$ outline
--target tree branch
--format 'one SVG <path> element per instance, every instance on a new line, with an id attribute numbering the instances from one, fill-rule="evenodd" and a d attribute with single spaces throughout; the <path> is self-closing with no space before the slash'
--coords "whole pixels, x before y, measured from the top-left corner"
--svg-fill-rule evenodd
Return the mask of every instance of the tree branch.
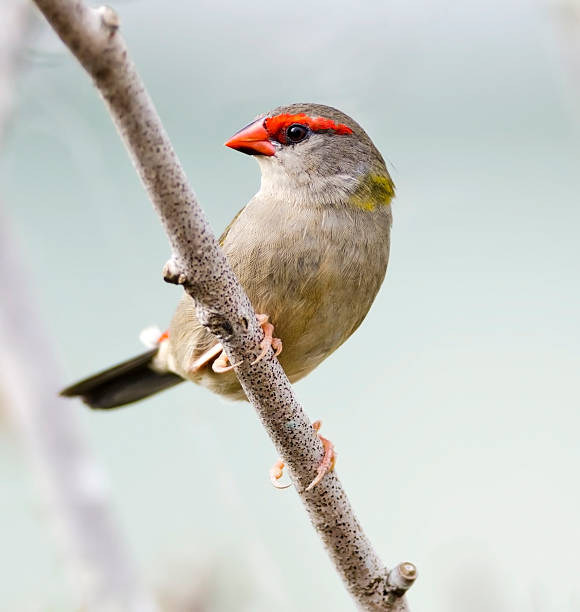
<path id="1" fill-rule="evenodd" d="M 258 354 L 262 333 L 249 300 L 225 258 L 197 201 L 151 101 L 128 54 L 125 44 L 118 32 L 119 20 L 112 8 L 88 9 L 80 0 L 34 0 L 49 22 L 91 76 L 105 102 L 137 170 L 166 230 L 173 253 L 164 270 L 165 280 L 181 285 L 195 299 L 199 320 L 220 340 L 232 364 L 244 360 L 236 370 L 241 384 L 285 464 L 315 528 L 321 537 L 346 586 L 361 608 L 369 610 L 407 611 L 403 595 L 413 582 L 416 572 L 412 564 L 401 564 L 389 573 L 376 554 L 358 522 L 335 473 L 330 473 L 311 491 L 304 491 L 315 475 L 323 453 L 321 444 L 296 397 L 277 359 L 266 359 L 255 365 L 250 364 Z"/>

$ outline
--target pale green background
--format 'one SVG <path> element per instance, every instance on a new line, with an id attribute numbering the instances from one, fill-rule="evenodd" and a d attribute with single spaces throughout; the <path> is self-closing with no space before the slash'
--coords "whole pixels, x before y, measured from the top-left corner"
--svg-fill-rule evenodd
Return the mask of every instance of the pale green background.
<path id="1" fill-rule="evenodd" d="M 369 536 L 388 565 L 412 559 L 421 575 L 409 598 L 414 612 L 580 611 L 580 479 L 578 342 L 580 189 L 578 101 L 567 68 L 559 14 L 551 4 L 539 1 L 424 1 L 283 3 L 273 1 L 171 2 L 145 0 L 117 4 L 128 44 L 194 187 L 217 233 L 257 189 L 259 172 L 253 160 L 223 147 L 224 140 L 260 112 L 293 101 L 315 101 L 337 106 L 359 120 L 388 160 L 397 186 L 391 260 L 387 279 L 365 323 L 351 340 L 296 389 L 310 417 L 324 420 L 324 432 L 339 448 L 338 472 Z M 204 571 L 209 575 L 211 610 L 350 610 L 354 609 L 293 491 L 273 491 L 266 473 L 276 454 L 249 405 L 225 403 L 202 389 L 185 385 L 137 406 L 107 414 L 78 409 L 93 450 L 107 470 L 116 509 L 147 583 L 156 588 Z M 43 26 L 33 34 L 20 75 L 16 113 L 0 163 L 1 194 L 27 260 L 41 309 L 69 382 L 141 350 L 136 335 L 146 324 L 166 324 L 181 290 L 163 284 L 160 270 L 169 253 L 165 236 L 97 94 L 81 69 Z M 62 561 L 33 480 L 9 429 L 1 439 L 0 605 L 3 610 L 74 610 Z"/>

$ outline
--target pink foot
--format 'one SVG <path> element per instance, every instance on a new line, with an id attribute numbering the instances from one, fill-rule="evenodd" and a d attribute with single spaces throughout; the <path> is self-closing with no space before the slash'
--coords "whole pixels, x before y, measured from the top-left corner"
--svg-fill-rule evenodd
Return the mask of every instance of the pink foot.
<path id="1" fill-rule="evenodd" d="M 212 362 L 211 366 L 213 371 L 219 374 L 231 371 L 236 367 L 240 365 L 243 361 L 234 364 L 230 364 L 229 359 L 225 353 L 221 344 L 218 343 L 200 355 L 190 366 L 189 371 L 193 373 L 197 372 L 205 366 Z M 257 319 L 264 332 L 264 337 L 260 343 L 261 352 L 256 359 L 252 363 L 252 365 L 257 363 L 265 357 L 270 347 L 275 351 L 275 356 L 278 356 L 282 351 L 282 341 L 278 338 L 273 338 L 274 326 L 269 321 L 268 315 L 262 314 L 258 314 Z M 166 338 L 163 335 L 158 342 Z"/>
<path id="2" fill-rule="evenodd" d="M 257 358 L 251 363 L 254 365 L 263 359 L 266 355 L 270 347 L 275 351 L 275 356 L 278 356 L 282 351 L 282 341 L 278 338 L 273 338 L 274 326 L 269 321 L 269 316 L 265 314 L 257 314 L 257 319 L 264 332 L 264 337 L 260 344 L 261 351 Z"/>
<path id="3" fill-rule="evenodd" d="M 217 373 L 223 373 L 231 370 L 243 362 L 240 362 L 229 366 L 229 360 L 223 349 L 221 344 L 218 343 L 200 355 L 189 367 L 189 371 L 193 373 L 197 372 L 213 360 L 212 366 L 212 370 Z"/>
<path id="4" fill-rule="evenodd" d="M 334 470 L 336 459 L 336 454 L 333 443 L 318 433 L 322 422 L 318 420 L 313 423 L 313 427 L 321 441 L 324 449 L 324 455 L 318 468 L 316 476 L 306 489 L 308 491 L 314 488 L 323 478 L 327 473 Z M 290 484 L 282 485 L 277 481 L 283 476 L 284 464 L 282 460 L 278 460 L 270 470 L 269 473 L 271 482 L 276 488 L 281 489 L 289 488 Z"/>
<path id="5" fill-rule="evenodd" d="M 320 420 L 318 420 L 313 423 L 313 427 L 317 433 L 317 434 L 323 445 L 324 453 L 322 460 L 317 470 L 317 474 L 313 481 L 307 486 L 306 491 L 313 489 L 323 478 L 327 473 L 333 471 L 336 463 L 336 454 L 333 443 L 325 437 L 321 436 L 318 432 L 322 424 Z"/>
<path id="6" fill-rule="evenodd" d="M 290 487 L 291 483 L 286 484 L 282 484 L 277 481 L 283 476 L 284 463 L 279 459 L 272 467 L 269 472 L 271 482 L 273 486 L 279 489 L 284 489 Z"/>

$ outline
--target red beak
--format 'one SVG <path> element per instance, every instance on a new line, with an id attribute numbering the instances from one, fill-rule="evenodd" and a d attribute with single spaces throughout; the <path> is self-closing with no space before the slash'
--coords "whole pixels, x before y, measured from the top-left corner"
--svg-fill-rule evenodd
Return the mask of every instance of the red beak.
<path id="1" fill-rule="evenodd" d="M 276 149 L 269 139 L 269 135 L 264 126 L 264 119 L 260 118 L 239 131 L 226 142 L 224 145 L 250 155 L 264 155 L 271 156 L 276 153 Z"/>

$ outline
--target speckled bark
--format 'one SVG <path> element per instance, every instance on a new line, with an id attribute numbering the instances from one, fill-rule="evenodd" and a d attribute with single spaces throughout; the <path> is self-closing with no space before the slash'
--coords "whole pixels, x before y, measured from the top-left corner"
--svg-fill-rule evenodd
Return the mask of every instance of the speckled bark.
<path id="1" fill-rule="evenodd" d="M 173 255 L 164 270 L 165 280 L 183 285 L 185 289 L 196 301 L 199 318 L 221 341 L 232 363 L 244 361 L 236 370 L 243 388 L 286 465 L 314 526 L 321 537 L 348 589 L 362 609 L 402 611 L 407 609 L 403 595 L 415 578 L 414 566 L 402 563 L 389 573 L 376 554 L 356 519 L 336 474 L 329 474 L 310 493 L 304 490 L 313 478 L 322 457 L 322 446 L 298 401 L 277 359 L 265 360 L 252 367 L 262 335 L 251 304 L 224 257 L 190 186 L 150 99 L 128 55 L 124 42 L 117 32 L 119 24 L 115 13 L 107 7 L 92 11 L 76 0 L 34 0 L 53 27 L 89 73 L 105 101 L 151 199 L 162 220 L 171 244 Z"/>

